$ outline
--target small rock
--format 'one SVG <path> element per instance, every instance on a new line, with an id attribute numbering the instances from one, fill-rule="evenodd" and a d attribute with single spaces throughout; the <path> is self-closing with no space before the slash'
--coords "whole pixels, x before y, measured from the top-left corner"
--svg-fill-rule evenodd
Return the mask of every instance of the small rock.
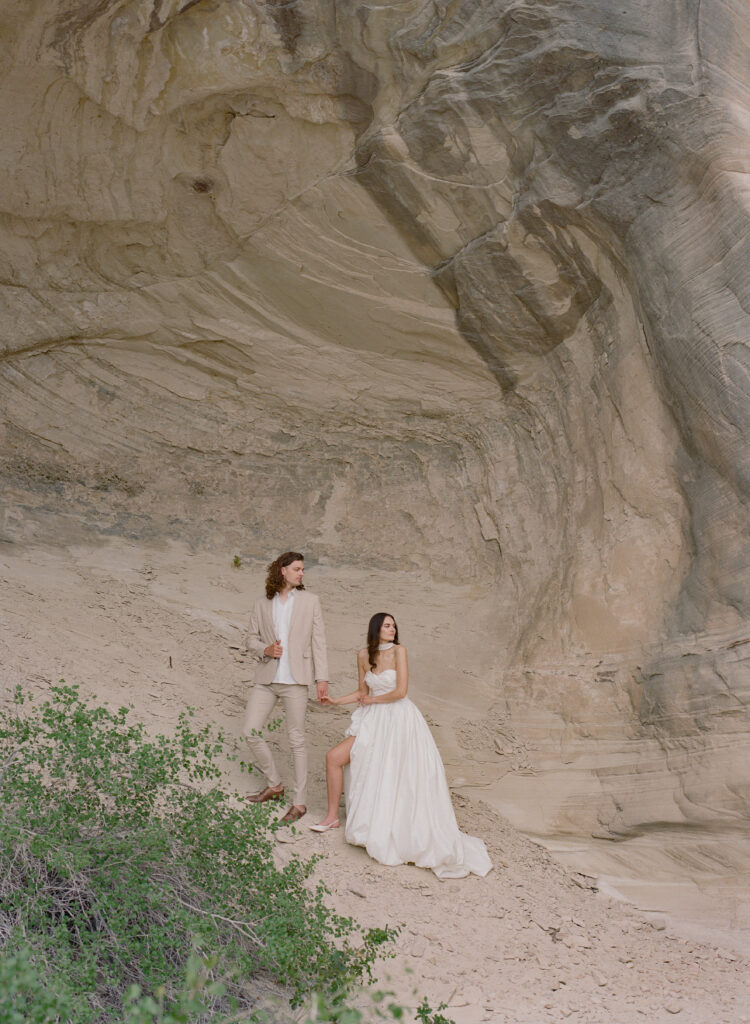
<path id="1" fill-rule="evenodd" d="M 680 1013 L 682 1009 L 681 1005 L 677 1004 L 668 1004 L 663 1008 L 669 1013 L 675 1015 Z"/>
<path id="2" fill-rule="evenodd" d="M 584 874 L 579 872 L 575 872 L 570 875 L 572 881 L 581 888 L 590 890 L 594 892 L 598 891 L 598 884 L 596 878 Z"/>
<path id="3" fill-rule="evenodd" d="M 665 931 L 667 924 L 666 920 L 663 916 L 659 915 L 650 919 L 650 923 L 652 928 L 658 931 Z"/>

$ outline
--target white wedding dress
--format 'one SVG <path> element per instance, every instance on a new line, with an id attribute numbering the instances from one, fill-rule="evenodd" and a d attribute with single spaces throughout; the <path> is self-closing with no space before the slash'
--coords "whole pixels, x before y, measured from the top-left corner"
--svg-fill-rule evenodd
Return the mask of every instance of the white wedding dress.
<path id="1" fill-rule="evenodd" d="M 346 777 L 346 840 L 353 845 L 363 846 L 374 859 L 385 865 L 408 863 L 432 869 L 439 878 L 457 878 L 473 873 L 484 876 L 492 866 L 483 840 L 462 833 L 458 828 L 442 761 L 426 721 L 409 697 L 394 702 L 366 705 L 354 711 L 346 736 L 355 736 Z M 390 669 L 378 674 L 368 671 L 365 678 L 372 695 L 385 694 L 396 687 L 396 670 Z"/>

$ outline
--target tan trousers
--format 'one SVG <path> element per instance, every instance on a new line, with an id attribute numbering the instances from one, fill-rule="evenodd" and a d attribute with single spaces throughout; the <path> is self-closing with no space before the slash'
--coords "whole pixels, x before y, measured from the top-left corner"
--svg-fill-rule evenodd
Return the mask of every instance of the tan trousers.
<path id="1" fill-rule="evenodd" d="M 289 742 L 292 753 L 294 773 L 294 806 L 306 806 L 307 765 L 307 754 L 304 730 L 309 688 L 305 685 L 277 683 L 255 685 L 250 694 L 246 710 L 243 733 L 247 739 L 255 764 L 265 776 L 269 786 L 275 787 L 281 784 L 281 777 L 275 765 L 270 748 L 264 737 L 258 734 L 264 729 L 279 699 L 283 704 Z"/>

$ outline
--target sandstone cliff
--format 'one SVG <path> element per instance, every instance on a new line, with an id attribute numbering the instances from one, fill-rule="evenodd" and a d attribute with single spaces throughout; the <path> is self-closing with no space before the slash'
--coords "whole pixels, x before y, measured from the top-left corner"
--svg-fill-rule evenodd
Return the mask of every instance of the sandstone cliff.
<path id="1" fill-rule="evenodd" d="M 37 0 L 22 7 L 3 0 L 0 390 L 2 394 L 3 536 L 15 549 L 104 543 L 109 536 L 153 546 L 169 541 L 261 562 L 277 549 L 302 545 L 335 580 L 399 579 L 400 609 L 416 622 L 428 588 L 457 583 L 485 631 L 469 655 L 445 635 L 435 686 L 447 688 L 467 658 L 483 720 L 457 726 L 456 741 L 502 808 L 534 830 L 623 833 L 657 822 L 721 825 L 747 820 L 748 790 L 750 401 L 747 168 L 750 164 L 747 6 L 718 0 L 617 4 L 611 0 L 346 3 L 330 0 Z"/>

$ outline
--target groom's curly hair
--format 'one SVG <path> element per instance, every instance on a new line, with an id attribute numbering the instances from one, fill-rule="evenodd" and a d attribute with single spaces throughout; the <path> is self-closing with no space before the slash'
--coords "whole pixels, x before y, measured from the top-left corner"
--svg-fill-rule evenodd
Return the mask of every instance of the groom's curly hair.
<path id="1" fill-rule="evenodd" d="M 288 551 L 279 556 L 267 566 L 267 575 L 265 584 L 266 596 L 268 600 L 272 600 L 276 593 L 283 589 L 284 581 L 281 571 L 282 567 L 286 567 L 296 560 L 304 561 L 304 557 L 300 552 Z M 295 589 L 304 590 L 304 585 L 301 584 Z"/>

